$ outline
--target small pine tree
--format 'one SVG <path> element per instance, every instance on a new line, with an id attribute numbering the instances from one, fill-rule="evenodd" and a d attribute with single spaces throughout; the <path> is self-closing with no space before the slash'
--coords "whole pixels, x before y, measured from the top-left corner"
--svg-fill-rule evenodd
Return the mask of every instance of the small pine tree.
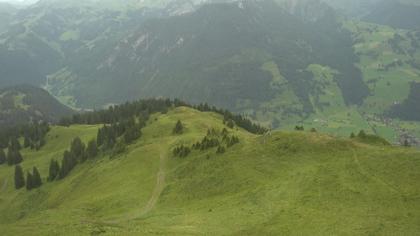
<path id="1" fill-rule="evenodd" d="M 56 160 L 52 159 L 51 158 L 49 169 L 49 174 L 48 181 L 52 181 L 56 179 L 60 172 L 60 168 L 58 162 Z"/>
<path id="2" fill-rule="evenodd" d="M 26 183 L 26 189 L 28 190 L 32 190 L 34 187 L 33 177 L 31 173 L 29 172 L 27 172 Z"/>
<path id="3" fill-rule="evenodd" d="M 25 186 L 25 181 L 23 173 L 23 171 L 20 165 L 17 165 L 15 168 L 15 177 L 14 175 L 15 187 L 16 189 L 20 189 Z"/>
<path id="4" fill-rule="evenodd" d="M 68 151 L 65 151 L 63 155 L 63 157 L 61 167 L 59 173 L 59 179 L 62 179 L 68 175 L 72 169 L 76 166 L 77 162 L 77 160 L 75 156 L 72 152 Z"/>
<path id="5" fill-rule="evenodd" d="M 406 139 L 405 138 L 403 145 L 405 147 L 410 147 L 410 144 L 408 140 Z"/>
<path id="6" fill-rule="evenodd" d="M 15 163 L 13 164 L 20 164 L 23 160 L 22 156 L 20 152 L 21 151 L 16 150 L 18 151 L 15 151 Z"/>
<path id="7" fill-rule="evenodd" d="M 358 133 L 358 137 L 364 139 L 362 138 L 366 138 L 367 135 L 366 134 L 364 130 L 362 130 Z"/>
<path id="8" fill-rule="evenodd" d="M 7 157 L 7 164 L 10 166 L 14 165 L 15 161 L 15 155 L 11 148 L 8 148 Z"/>
<path id="9" fill-rule="evenodd" d="M 22 162 L 23 160 L 22 156 L 18 150 L 13 150 L 9 148 L 8 150 L 7 157 L 7 162 L 9 166 L 18 164 Z"/>
<path id="10" fill-rule="evenodd" d="M 21 148 L 20 142 L 16 139 L 18 138 L 11 138 L 9 146 L 10 149 L 15 150 L 20 150 Z"/>
<path id="11" fill-rule="evenodd" d="M 112 151 L 113 156 L 123 153 L 126 149 L 126 144 L 122 141 L 118 141 L 116 145 L 114 147 Z"/>
<path id="12" fill-rule="evenodd" d="M 25 134 L 24 139 L 24 148 L 27 148 L 31 146 L 31 142 L 27 134 Z"/>
<path id="13" fill-rule="evenodd" d="M 0 147 L 0 165 L 7 163 L 5 162 L 7 161 L 5 152 L 4 152 L 3 148 Z"/>
<path id="14" fill-rule="evenodd" d="M 36 188 L 37 188 L 41 186 L 42 184 L 42 180 L 39 172 L 37 168 L 35 167 L 33 167 L 32 184 L 34 185 L 31 187 Z"/>
<path id="15" fill-rule="evenodd" d="M 295 130 L 298 131 L 304 131 L 304 129 L 305 131 L 304 126 L 295 126 Z"/>
<path id="16" fill-rule="evenodd" d="M 178 120 L 173 130 L 173 133 L 176 134 L 181 134 L 183 133 L 184 127 L 181 121 L 179 120 Z"/>
<path id="17" fill-rule="evenodd" d="M 92 159 L 96 157 L 98 153 L 98 149 L 96 140 L 91 140 L 88 144 L 87 150 L 87 154 L 89 159 Z"/>
<path id="18" fill-rule="evenodd" d="M 70 152 L 72 152 L 76 158 L 82 162 L 85 160 L 83 156 L 85 151 L 85 146 L 84 144 L 79 137 L 77 137 L 71 142 Z"/>
<path id="19" fill-rule="evenodd" d="M 218 146 L 216 153 L 218 154 L 222 154 L 225 153 L 226 150 L 225 147 L 221 146 Z"/>
<path id="20" fill-rule="evenodd" d="M 352 132 L 350 136 L 351 139 L 354 139 L 356 137 L 354 133 Z"/>
<path id="21" fill-rule="evenodd" d="M 232 129 L 234 128 L 235 124 L 235 122 L 231 119 L 230 119 L 226 122 L 226 126 Z"/>

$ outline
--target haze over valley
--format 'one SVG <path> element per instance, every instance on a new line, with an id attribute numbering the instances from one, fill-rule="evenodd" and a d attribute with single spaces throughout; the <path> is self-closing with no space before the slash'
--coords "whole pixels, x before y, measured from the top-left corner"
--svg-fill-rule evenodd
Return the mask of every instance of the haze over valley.
<path id="1" fill-rule="evenodd" d="M 138 235 L 152 234 L 171 235 L 415 235 L 419 233 L 419 193 L 420 97 L 420 0 L 74 0 L 0 0 L 0 231 L 8 235 L 67 235 L 83 234 Z"/>

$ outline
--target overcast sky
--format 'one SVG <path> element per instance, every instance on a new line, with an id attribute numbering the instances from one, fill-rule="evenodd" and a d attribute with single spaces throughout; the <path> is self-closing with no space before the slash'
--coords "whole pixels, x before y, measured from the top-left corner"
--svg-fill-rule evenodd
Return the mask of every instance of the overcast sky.
<path id="1" fill-rule="evenodd" d="M 0 2 L 4 2 L 17 3 L 21 4 L 22 3 L 26 3 L 28 4 L 33 3 L 39 1 L 37 0 L 0 0 Z"/>

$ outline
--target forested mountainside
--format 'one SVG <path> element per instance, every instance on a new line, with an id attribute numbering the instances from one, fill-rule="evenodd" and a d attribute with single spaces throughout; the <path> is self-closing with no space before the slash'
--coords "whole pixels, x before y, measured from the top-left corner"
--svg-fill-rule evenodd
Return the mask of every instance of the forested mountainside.
<path id="1" fill-rule="evenodd" d="M 57 122 L 64 116 L 68 116 L 74 113 L 72 109 L 64 105 L 59 102 L 45 90 L 31 86 L 15 86 L 0 90 L 0 128 L 8 127 L 23 124 L 30 122 L 36 122 L 40 121 L 49 122 Z"/>
<path id="2" fill-rule="evenodd" d="M 341 135 L 363 128 L 386 137 L 393 142 L 399 141 L 403 129 L 415 138 L 420 132 L 413 124 L 419 121 L 392 112 L 395 106 L 416 95 L 416 90 L 410 90 L 410 86 L 420 81 L 418 32 L 413 27 L 400 24 L 406 22 L 403 18 L 418 6 L 414 1 L 357 1 L 346 3 L 339 1 L 293 1 L 285 0 L 269 1 L 191 1 L 177 0 L 155 1 L 129 1 L 107 0 L 98 5 L 97 1 L 45 0 L 13 13 L 12 25 L 0 35 L 0 87 L 24 83 L 41 86 L 65 103 L 74 107 L 94 109 L 139 98 L 160 97 L 180 98 L 193 103 L 206 102 L 244 114 L 268 126 L 290 129 L 297 123 Z M 403 7 L 384 21 L 377 21 L 382 12 L 393 10 L 392 3 Z M 364 9 L 364 13 L 358 16 L 341 11 L 339 7 L 347 9 Z M 382 128 L 389 125 L 389 119 L 394 119 L 392 129 Z"/>
<path id="3" fill-rule="evenodd" d="M 385 1 L 380 4 L 376 4 L 374 9 L 367 15 L 363 19 L 370 22 L 379 24 L 388 25 L 397 28 L 409 29 L 414 30 L 420 30 L 420 2 L 416 1 Z"/>

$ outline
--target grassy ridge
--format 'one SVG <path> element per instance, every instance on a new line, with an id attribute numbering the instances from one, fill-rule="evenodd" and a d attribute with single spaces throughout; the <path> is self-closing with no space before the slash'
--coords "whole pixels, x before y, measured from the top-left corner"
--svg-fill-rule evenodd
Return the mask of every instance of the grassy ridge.
<path id="1" fill-rule="evenodd" d="M 0 165 L 0 184 L 9 179 L 8 187 L 0 190 L 0 231 L 12 235 L 79 235 L 98 234 L 119 235 L 142 234 L 199 235 L 312 234 L 320 235 L 333 234 L 387 234 L 412 235 L 420 232 L 419 176 L 420 154 L 414 150 L 383 146 L 375 146 L 315 133 L 295 132 L 278 132 L 266 137 L 253 135 L 240 129 L 229 129 L 230 133 L 240 136 L 240 143 L 228 149 L 225 154 L 216 154 L 216 150 L 194 151 L 186 158 L 172 157 L 171 149 L 179 144 L 190 145 L 203 138 L 209 128 L 223 129 L 222 117 L 213 113 L 204 113 L 181 107 L 164 114 L 153 115 L 144 129 L 142 138 L 134 144 L 129 146 L 127 152 L 114 158 L 102 157 L 79 166 L 64 180 L 45 184 L 39 189 L 29 192 L 25 190 L 17 191 L 13 189 L 13 168 Z M 49 134 L 47 145 L 37 153 L 25 151 L 24 170 L 37 164 L 42 176 L 46 177 L 49 159 L 65 149 L 75 135 L 81 135 L 84 141 L 94 136 L 98 126 L 72 126 L 68 128 L 55 127 Z M 171 131 L 178 119 L 185 125 L 184 135 L 174 135 Z"/>

